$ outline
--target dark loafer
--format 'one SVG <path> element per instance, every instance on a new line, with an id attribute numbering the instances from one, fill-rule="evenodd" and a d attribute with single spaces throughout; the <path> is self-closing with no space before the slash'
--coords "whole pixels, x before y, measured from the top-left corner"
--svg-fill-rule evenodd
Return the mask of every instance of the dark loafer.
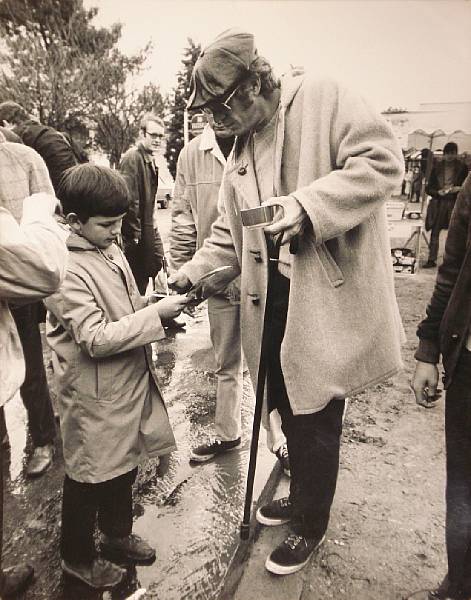
<path id="1" fill-rule="evenodd" d="M 120 538 L 107 536 L 103 534 L 101 544 L 101 550 L 104 555 L 115 560 L 120 561 L 148 564 L 153 562 L 156 557 L 156 551 L 148 543 L 139 536 L 135 534 L 130 534 L 129 536 Z"/>
<path id="2" fill-rule="evenodd" d="M 126 571 L 117 565 L 100 558 L 96 558 L 91 564 L 73 564 L 62 560 L 61 565 L 63 572 L 69 576 L 81 581 L 90 587 L 96 589 L 111 589 L 120 583 L 125 575 Z"/>
<path id="3" fill-rule="evenodd" d="M 3 599 L 20 593 L 25 590 L 32 581 L 34 576 L 34 571 L 33 567 L 27 564 L 20 564 L 22 565 L 13 566 L 2 570 L 2 576 L 0 580 L 0 594 Z"/>

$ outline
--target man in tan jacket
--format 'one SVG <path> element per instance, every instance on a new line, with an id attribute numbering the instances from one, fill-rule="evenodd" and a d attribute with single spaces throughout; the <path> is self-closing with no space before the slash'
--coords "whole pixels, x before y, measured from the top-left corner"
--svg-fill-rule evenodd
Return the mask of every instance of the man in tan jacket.
<path id="1" fill-rule="evenodd" d="M 9 310 L 9 303 L 16 304 L 37 300 L 55 292 L 64 276 L 67 254 L 63 232 L 54 221 L 53 214 L 57 201 L 53 195 L 36 194 L 25 199 L 22 212 L 23 216 L 19 225 L 7 209 L 0 207 L 0 362 L 1 368 L 0 404 L 2 408 L 18 391 L 24 379 L 25 368 L 21 344 L 14 321 Z M 0 571 L 0 594 L 2 598 L 18 593 L 27 586 L 34 574 L 32 566 L 21 564 Z M 3 532 L 3 470 L 0 469 L 0 568 L 1 566 L 1 536 Z M 0 444 L 0 465 L 3 465 L 2 447 Z"/>
<path id="2" fill-rule="evenodd" d="M 223 33 L 202 52 L 193 70 L 193 89 L 188 108 L 205 110 L 238 138 L 222 179 L 222 211 L 203 247 L 170 280 L 181 291 L 213 268 L 229 264 L 241 273 L 241 318 L 242 344 L 253 382 L 258 382 L 262 333 L 266 325 L 270 333 L 264 359 L 267 370 L 268 398 L 275 401 L 287 439 L 291 470 L 290 496 L 261 508 L 256 517 L 267 526 L 291 522 L 292 533 L 267 557 L 266 568 L 277 575 L 290 574 L 302 568 L 325 537 L 338 474 L 340 437 L 346 397 L 388 378 L 402 368 L 400 349 L 402 330 L 395 295 L 384 204 L 403 176 L 403 157 L 389 125 L 360 96 L 336 82 L 296 73 L 276 79 L 268 62 L 257 54 L 252 33 L 231 29 Z M 273 223 L 263 229 L 243 229 L 240 214 L 243 209 L 258 207 L 262 204 L 278 207 Z M 267 324 L 266 307 L 271 308 Z"/>

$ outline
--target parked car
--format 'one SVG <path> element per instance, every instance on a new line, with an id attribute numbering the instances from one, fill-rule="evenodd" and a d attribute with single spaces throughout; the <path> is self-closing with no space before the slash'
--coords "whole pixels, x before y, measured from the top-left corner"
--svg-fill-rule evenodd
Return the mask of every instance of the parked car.
<path id="1" fill-rule="evenodd" d="M 158 188 L 156 196 L 156 203 L 160 208 L 164 209 L 168 208 L 173 194 L 173 183 L 166 182 L 159 174 L 159 179 Z"/>

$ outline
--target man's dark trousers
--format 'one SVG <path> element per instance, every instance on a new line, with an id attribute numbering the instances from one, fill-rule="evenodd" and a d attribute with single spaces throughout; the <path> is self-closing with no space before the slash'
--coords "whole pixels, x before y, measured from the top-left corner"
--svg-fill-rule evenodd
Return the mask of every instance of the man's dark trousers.
<path id="1" fill-rule="evenodd" d="M 137 474 L 136 468 L 120 476 L 100 483 L 84 483 L 73 480 L 66 475 L 63 488 L 61 546 L 61 555 L 64 560 L 73 564 L 90 563 L 96 556 L 94 537 L 96 522 L 98 515 L 98 527 L 101 532 L 111 537 L 126 537 L 132 532 L 132 487 Z"/>
<path id="2" fill-rule="evenodd" d="M 471 593 L 471 353 L 465 349 L 458 363 L 450 386 L 446 394 L 445 419 L 447 484 L 446 485 L 446 539 L 448 562 L 449 595 L 453 598 L 470 597 Z"/>
<path id="3" fill-rule="evenodd" d="M 55 436 L 55 424 L 54 417 L 43 360 L 43 351 L 38 319 L 40 304 L 36 303 L 12 309 L 11 311 L 17 327 L 23 350 L 26 371 L 24 382 L 20 389 L 21 396 L 28 415 L 28 427 L 34 447 L 42 446 L 53 443 Z"/>
<path id="4" fill-rule="evenodd" d="M 334 399 L 321 411 L 311 414 L 294 416 L 289 401 L 280 364 L 280 351 L 285 329 L 289 295 L 289 280 L 274 270 L 270 279 L 269 298 L 272 308 L 270 331 L 270 347 L 268 351 L 267 377 L 269 409 L 278 408 L 282 422 L 282 429 L 287 439 L 291 474 L 290 497 L 293 508 L 291 525 L 294 532 L 307 538 L 319 538 L 323 536 L 328 526 L 330 511 L 335 492 L 339 465 L 339 454 L 343 415 L 345 403 L 345 399 Z"/>

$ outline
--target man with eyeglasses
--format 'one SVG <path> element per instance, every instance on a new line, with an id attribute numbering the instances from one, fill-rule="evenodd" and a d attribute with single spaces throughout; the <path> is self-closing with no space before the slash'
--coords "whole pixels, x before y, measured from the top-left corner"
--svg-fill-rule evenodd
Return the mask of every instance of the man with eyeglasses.
<path id="1" fill-rule="evenodd" d="M 291 471 L 290 495 L 259 508 L 256 518 L 267 526 L 290 522 L 292 532 L 268 557 L 264 566 L 271 572 L 284 576 L 304 567 L 325 536 L 336 486 L 345 398 L 390 377 L 402 368 L 400 345 L 403 334 L 395 294 L 384 203 L 403 177 L 403 155 L 388 124 L 357 94 L 330 79 L 319 79 L 298 71 L 285 75 L 280 82 L 274 75 L 270 64 L 256 52 L 253 34 L 235 29 L 224 32 L 203 50 L 194 67 L 189 109 L 210 109 L 215 121 L 237 137 L 222 180 L 220 214 L 202 248 L 169 279 L 174 288 L 183 290 L 213 268 L 231 264 L 241 275 L 241 333 L 244 352 L 254 385 L 259 373 L 262 330 L 269 328 L 264 349 L 268 403 L 278 409 L 287 440 Z M 273 223 L 263 229 L 242 227 L 240 211 L 261 205 L 277 207 Z M 268 305 L 269 323 L 264 310 Z"/>
<path id="2" fill-rule="evenodd" d="M 160 147 L 164 134 L 164 126 L 162 120 L 152 113 L 146 113 L 142 118 L 140 125 L 140 135 L 135 147 L 130 148 L 122 157 L 119 169 L 126 180 L 130 196 L 130 208 L 123 220 L 122 233 L 124 252 L 132 270 L 140 293 L 144 295 L 150 278 L 155 277 L 162 267 L 164 252 L 162 241 L 158 229 L 154 223 L 155 200 L 158 186 L 158 170 L 154 162 L 153 153 Z"/>

